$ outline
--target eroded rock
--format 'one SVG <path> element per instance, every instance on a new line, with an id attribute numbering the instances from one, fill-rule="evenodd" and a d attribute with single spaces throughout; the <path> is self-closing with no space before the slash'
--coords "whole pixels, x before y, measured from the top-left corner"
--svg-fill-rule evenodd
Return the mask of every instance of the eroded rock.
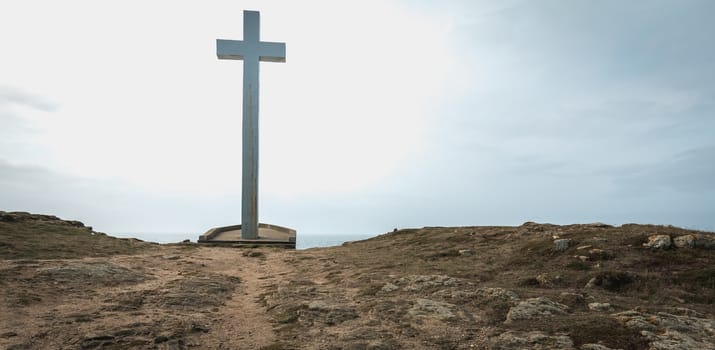
<path id="1" fill-rule="evenodd" d="M 413 317 L 421 317 L 436 318 L 442 320 L 452 320 L 457 318 L 453 311 L 456 306 L 452 304 L 428 299 L 417 298 L 412 308 L 408 310 L 408 314 Z"/>
<path id="2" fill-rule="evenodd" d="M 426 289 L 437 287 L 450 287 L 459 285 L 460 281 L 453 277 L 442 275 L 413 275 L 401 278 L 394 283 L 406 291 L 420 291 Z"/>
<path id="3" fill-rule="evenodd" d="M 389 282 L 385 284 L 381 289 L 382 292 L 389 293 L 400 289 L 400 287 L 392 283 L 389 283 Z"/>
<path id="4" fill-rule="evenodd" d="M 457 252 L 461 255 L 464 256 L 470 256 L 474 255 L 474 251 L 470 249 L 461 249 Z"/>
<path id="5" fill-rule="evenodd" d="M 636 311 L 627 311 L 611 315 L 619 322 L 629 328 L 637 330 L 650 341 L 650 349 L 655 350 L 679 350 L 692 349 L 715 350 L 715 320 L 711 319 L 681 315 L 676 315 L 660 312 L 655 315 Z"/>
<path id="6" fill-rule="evenodd" d="M 475 291 L 475 295 L 480 298 L 486 301 L 504 301 L 515 304 L 519 299 L 518 295 L 512 291 L 502 288 L 497 288 L 483 287 L 485 288 L 480 288 Z"/>
<path id="7" fill-rule="evenodd" d="M 668 235 L 653 235 L 648 237 L 648 242 L 643 244 L 643 246 L 648 248 L 655 249 L 667 249 L 671 247 L 671 237 Z"/>
<path id="8" fill-rule="evenodd" d="M 551 317 L 557 315 L 567 314 L 568 306 L 553 301 L 544 297 L 539 297 L 537 298 L 531 298 L 520 302 L 515 306 L 510 309 L 507 315 L 505 323 L 509 323 L 520 320 L 539 319 L 537 318 Z"/>
<path id="9" fill-rule="evenodd" d="M 694 248 L 695 246 L 696 237 L 693 235 L 682 235 L 684 236 L 680 236 L 673 238 L 673 245 L 678 248 Z"/>
<path id="10" fill-rule="evenodd" d="M 613 311 L 613 309 L 610 303 L 604 303 L 592 302 L 594 303 L 589 303 L 588 306 L 589 310 L 594 311 Z"/>

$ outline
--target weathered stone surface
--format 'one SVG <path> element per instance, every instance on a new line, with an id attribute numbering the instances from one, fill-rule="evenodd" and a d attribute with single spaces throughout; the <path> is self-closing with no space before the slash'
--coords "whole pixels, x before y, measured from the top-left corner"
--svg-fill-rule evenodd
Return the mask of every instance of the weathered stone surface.
<path id="1" fill-rule="evenodd" d="M 715 344 L 711 341 L 705 342 L 696 340 L 687 334 L 676 331 L 669 330 L 658 334 L 644 330 L 641 334 L 651 341 L 649 350 L 689 350 L 693 349 L 706 350 L 710 350 L 715 349 Z"/>
<path id="2" fill-rule="evenodd" d="M 648 237 L 648 242 L 643 244 L 643 246 L 653 249 L 667 249 L 671 247 L 671 239 L 669 235 L 653 235 Z"/>
<path id="3" fill-rule="evenodd" d="M 613 309 L 610 303 L 604 303 L 592 302 L 594 303 L 589 303 L 588 306 L 589 310 L 594 311 L 613 311 Z"/>
<path id="4" fill-rule="evenodd" d="M 557 239 L 553 241 L 554 245 L 554 249 L 558 251 L 564 251 L 568 249 L 571 241 L 570 239 Z"/>
<path id="5" fill-rule="evenodd" d="M 475 291 L 476 296 L 485 300 L 492 301 L 504 301 L 515 304 L 519 299 L 518 295 L 512 291 L 502 288 L 497 288 L 483 287 L 485 288 L 480 288 Z"/>
<path id="6" fill-rule="evenodd" d="M 619 322 L 629 328 L 639 330 L 650 342 L 650 350 L 679 350 L 692 349 L 715 350 L 715 320 L 713 319 L 671 314 L 661 312 L 654 315 L 635 311 L 627 311 L 611 315 Z"/>
<path id="7" fill-rule="evenodd" d="M 535 319 L 566 314 L 568 309 L 568 306 L 553 301 L 544 297 L 540 297 L 536 298 L 531 298 L 520 302 L 515 306 L 510 309 L 506 317 L 505 323 L 510 323 L 514 321 L 521 320 Z"/>
<path id="8" fill-rule="evenodd" d="M 300 317 L 323 323 L 327 325 L 335 325 L 358 317 L 357 312 L 353 308 L 340 304 L 334 303 L 330 303 L 320 300 L 307 303 L 307 310 L 300 311 Z"/>
<path id="9" fill-rule="evenodd" d="M 474 255 L 474 251 L 470 249 L 462 249 L 458 251 L 460 255 L 465 256 L 470 256 Z"/>
<path id="10" fill-rule="evenodd" d="M 489 349 L 500 350 L 573 350 L 574 346 L 573 342 L 568 336 L 562 335 L 548 335 L 542 332 L 537 331 L 531 332 L 520 332 L 508 331 L 496 337 L 492 337 L 489 341 L 490 345 Z"/>
<path id="11" fill-rule="evenodd" d="M 696 237 L 693 235 L 682 235 L 684 236 L 680 236 L 673 238 L 673 245 L 678 248 L 694 248 L 695 246 Z"/>
<path id="12" fill-rule="evenodd" d="M 230 276 L 215 274 L 208 274 L 198 277 L 193 276 L 172 281 L 166 285 L 164 293 L 156 295 L 149 295 L 145 297 L 149 302 L 158 304 L 164 307 L 179 309 L 198 309 L 221 306 L 231 297 L 231 295 L 240 282 L 239 278 Z"/>
<path id="13" fill-rule="evenodd" d="M 202 276 L 191 276 L 172 280 L 161 286 L 161 289 L 143 289 L 124 292 L 105 300 L 105 305 L 101 308 L 106 311 L 117 312 L 135 311 L 142 309 L 154 309 L 158 307 L 179 312 L 183 310 L 202 311 L 223 305 L 229 299 L 240 282 L 238 277 L 229 276 L 211 273 L 207 273 Z"/>
<path id="14" fill-rule="evenodd" d="M 38 275 L 40 278 L 59 283 L 64 283 L 103 284 L 136 283 L 143 281 L 146 277 L 144 273 L 128 269 L 124 267 L 105 262 L 89 263 L 91 262 L 73 262 L 63 266 L 41 269 Z"/>
<path id="15" fill-rule="evenodd" d="M 406 291 L 418 291 L 430 288 L 448 286 L 446 287 L 456 286 L 460 284 L 459 280 L 453 277 L 442 275 L 413 275 L 401 278 L 394 283 Z"/>
<path id="16" fill-rule="evenodd" d="M 541 286 L 546 287 L 550 287 L 559 284 L 562 280 L 560 275 L 553 276 L 546 273 L 541 273 L 535 277 L 535 279 L 538 283 Z"/>
<path id="17" fill-rule="evenodd" d="M 452 304 L 428 299 L 417 298 L 412 308 L 408 310 L 408 314 L 413 317 L 423 317 L 434 318 L 442 320 L 452 320 L 457 318 L 453 311 L 456 306 Z"/>
<path id="18" fill-rule="evenodd" d="M 504 302 L 513 306 L 519 299 L 518 295 L 511 291 L 501 288 L 490 288 L 487 287 L 474 290 L 469 290 L 450 288 L 440 290 L 432 293 L 432 296 L 447 299 L 451 299 L 457 302 L 467 300 L 476 301 L 481 304 L 491 304 Z"/>
<path id="19" fill-rule="evenodd" d="M 387 282 L 381 289 L 381 291 L 387 293 L 395 291 L 400 289 L 397 285 Z"/>

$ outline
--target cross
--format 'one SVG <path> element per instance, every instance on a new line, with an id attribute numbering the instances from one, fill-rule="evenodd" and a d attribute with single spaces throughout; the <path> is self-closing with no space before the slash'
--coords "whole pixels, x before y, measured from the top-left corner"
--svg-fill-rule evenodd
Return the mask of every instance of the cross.
<path id="1" fill-rule="evenodd" d="M 258 239 L 258 157 L 259 135 L 258 129 L 259 123 L 258 117 L 259 97 L 259 61 L 278 62 L 285 62 L 285 43 L 265 42 L 260 42 L 260 15 L 258 11 L 243 11 L 244 20 L 243 24 L 244 40 L 227 40 L 217 39 L 217 55 L 219 59 L 226 59 L 243 60 L 243 88 L 242 131 L 242 220 L 241 233 L 242 239 Z"/>

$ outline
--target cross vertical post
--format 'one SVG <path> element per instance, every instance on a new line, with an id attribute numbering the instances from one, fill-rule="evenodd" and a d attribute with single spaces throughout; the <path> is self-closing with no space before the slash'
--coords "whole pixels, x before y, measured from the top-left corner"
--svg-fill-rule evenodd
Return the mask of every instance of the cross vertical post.
<path id="1" fill-rule="evenodd" d="M 242 239 L 258 239 L 258 183 L 259 129 L 259 61 L 280 62 L 285 62 L 285 43 L 260 42 L 260 14 L 256 11 L 243 11 L 244 41 L 217 39 L 217 55 L 219 59 L 232 59 L 243 60 L 243 93 L 242 126 L 242 216 L 241 234 Z"/>

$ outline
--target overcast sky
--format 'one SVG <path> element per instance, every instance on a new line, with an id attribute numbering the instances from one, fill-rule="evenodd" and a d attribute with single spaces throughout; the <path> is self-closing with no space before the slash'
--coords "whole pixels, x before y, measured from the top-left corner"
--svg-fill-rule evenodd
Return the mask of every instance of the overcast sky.
<path id="1" fill-rule="evenodd" d="M 78 220 L 106 233 L 179 232 L 192 239 L 210 227 L 240 223 L 242 62 L 216 59 L 215 38 L 242 40 L 242 10 L 261 10 L 261 40 L 287 43 L 287 63 L 261 63 L 260 221 L 298 229 L 298 234 L 377 234 L 399 227 L 478 225 L 518 225 L 528 220 L 561 224 L 594 222 L 667 224 L 715 231 L 715 1 L 659 1 L 315 1 L 4 1 L 0 6 L 0 210 L 45 213 Z"/>

